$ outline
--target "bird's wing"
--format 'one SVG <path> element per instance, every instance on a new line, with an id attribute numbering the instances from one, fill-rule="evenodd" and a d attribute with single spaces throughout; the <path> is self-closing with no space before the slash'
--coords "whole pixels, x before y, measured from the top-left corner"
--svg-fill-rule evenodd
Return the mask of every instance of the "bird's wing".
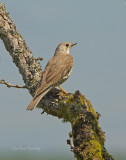
<path id="1" fill-rule="evenodd" d="M 42 98 L 52 87 L 51 85 L 58 81 L 68 74 L 70 74 L 68 73 L 72 70 L 73 64 L 73 59 L 71 55 L 57 55 L 59 56 L 54 56 L 48 63 L 46 67 L 44 72 L 43 73 L 43 78 L 41 82 L 39 83 L 35 93 L 35 95 L 33 99 L 27 108 L 27 110 L 33 110 Z"/>
<path id="2" fill-rule="evenodd" d="M 51 85 L 55 83 L 56 82 L 57 82 L 65 76 L 69 74 L 69 73 L 72 69 L 73 65 L 73 58 L 70 54 L 66 55 L 67 54 L 60 54 L 62 55 L 55 56 L 49 61 L 47 65 L 43 74 L 43 79 L 44 79 L 46 84 Z"/>
<path id="3" fill-rule="evenodd" d="M 49 87 L 44 90 L 40 92 L 40 94 L 37 93 L 32 100 L 26 109 L 27 110 L 32 110 L 36 107 L 39 102 L 43 97 L 46 93 L 48 93 L 51 88 Z"/>
<path id="4" fill-rule="evenodd" d="M 73 66 L 73 58 L 69 53 L 68 55 L 64 54 L 66 55 L 61 55 L 55 56 L 50 60 L 46 66 L 45 71 L 44 69 L 42 81 L 38 84 L 35 94 L 34 98 L 35 97 L 39 97 L 37 96 L 39 95 L 45 90 L 49 87 L 50 88 L 52 84 L 55 84 L 53 83 L 57 82 L 65 76 L 70 72 Z"/>

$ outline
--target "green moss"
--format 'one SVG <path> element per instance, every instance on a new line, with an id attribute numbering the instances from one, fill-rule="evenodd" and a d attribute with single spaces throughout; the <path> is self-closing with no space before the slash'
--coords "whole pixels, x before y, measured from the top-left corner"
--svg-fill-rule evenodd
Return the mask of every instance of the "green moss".
<path id="1" fill-rule="evenodd" d="M 69 94 L 61 96 L 57 96 L 56 97 L 57 93 L 55 95 L 54 93 L 55 97 L 53 103 L 54 103 L 53 110 L 54 111 L 50 110 L 50 104 L 49 106 L 49 110 L 46 106 L 44 109 L 46 112 L 54 116 L 58 116 L 59 118 L 63 118 L 64 123 L 65 122 L 69 121 L 71 123 L 72 129 L 72 134 L 74 146 L 73 150 L 77 160 L 112 160 L 111 156 L 107 152 L 104 147 L 105 138 L 105 134 L 104 133 L 99 126 L 98 119 L 98 115 L 93 108 L 89 100 L 88 100 L 78 91 L 74 93 L 76 94 Z M 53 93 L 52 95 L 51 93 L 51 99 L 52 97 Z M 59 95 L 61 93 L 59 92 L 58 92 Z M 47 95 L 48 97 L 49 99 L 49 95 Z"/>
<path id="2" fill-rule="evenodd" d="M 87 160 L 92 159 L 93 156 L 93 159 L 100 160 L 104 159 L 102 157 L 102 151 L 100 150 L 102 150 L 101 146 L 98 141 L 95 140 L 95 136 L 94 139 L 93 139 L 88 142 L 87 142 L 86 146 L 87 145 L 85 148 L 84 153 L 82 156 L 84 160 Z"/>
<path id="3" fill-rule="evenodd" d="M 108 151 L 104 151 L 104 147 L 105 137 L 104 133 L 99 126 L 98 119 L 98 115 L 93 108 L 91 104 L 83 95 L 79 94 L 78 98 L 76 100 L 80 111 L 81 107 L 85 105 L 85 110 L 83 107 L 83 111 L 79 113 L 78 114 L 72 123 L 72 129 L 74 142 L 75 148 L 75 155 L 77 158 L 78 159 L 91 160 L 92 158 L 96 160 L 102 160 L 107 158 L 105 157 L 109 157 L 107 159 L 111 157 L 107 152 Z"/>
<path id="4" fill-rule="evenodd" d="M 95 117 L 97 120 L 97 114 L 93 108 L 90 101 L 86 99 L 86 102 L 88 106 L 88 111 L 92 113 Z"/>
<path id="5" fill-rule="evenodd" d="M 69 95 L 68 95 L 64 98 L 66 99 L 61 100 L 60 104 L 61 106 L 61 107 L 60 111 L 63 116 L 64 121 L 66 121 L 73 122 L 76 118 L 78 114 L 79 112 L 80 114 L 81 108 L 83 106 L 83 102 L 81 102 L 79 98 L 78 102 L 75 100 L 73 95 L 71 94 Z"/>
<path id="6" fill-rule="evenodd" d="M 103 155 L 102 152 L 102 147 L 103 147 L 100 142 L 100 139 L 97 134 L 95 130 L 91 125 L 86 116 L 87 115 L 82 115 L 77 117 L 73 124 L 73 131 L 74 145 L 76 146 L 75 149 L 76 156 L 79 157 L 76 159 L 81 159 L 88 160 L 93 158 L 94 159 L 102 160 L 103 159 L 102 156 Z"/>

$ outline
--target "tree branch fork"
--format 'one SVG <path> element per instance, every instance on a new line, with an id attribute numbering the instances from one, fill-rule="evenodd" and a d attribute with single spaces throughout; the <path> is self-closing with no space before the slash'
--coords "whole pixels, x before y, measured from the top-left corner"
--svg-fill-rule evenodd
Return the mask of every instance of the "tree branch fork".
<path id="1" fill-rule="evenodd" d="M 0 79 L 0 84 L 4 84 L 5 85 L 9 88 L 11 87 L 16 88 L 25 88 L 26 90 L 26 86 L 22 86 L 17 84 L 15 85 L 12 84 L 7 82 L 3 79 L 1 81 Z"/>
<path id="2" fill-rule="evenodd" d="M 43 109 L 43 113 L 46 112 L 46 113 L 59 118 L 62 118 L 64 122 L 70 122 L 71 124 L 72 132 L 70 132 L 69 137 L 70 139 L 66 142 L 71 146 L 71 150 L 75 153 L 74 154 L 77 160 L 113 160 L 112 156 L 108 153 L 104 146 L 105 140 L 105 134 L 101 129 L 98 122 L 99 114 L 95 112 L 89 100 L 87 100 L 78 90 L 73 94 L 69 93 L 66 95 L 61 94 L 60 90 L 54 88 L 46 95 L 42 99 L 37 107 Z M 17 84 L 15 85 L 7 82 L 4 79 L 0 80 L 0 84 L 3 84 L 10 88 L 11 87 L 17 88 L 28 89 L 31 95 L 33 96 L 37 85 L 40 81 L 42 76 L 42 68 L 37 60 L 42 60 L 42 58 L 34 58 L 32 53 L 23 39 L 21 35 L 16 28 L 15 24 L 11 19 L 4 5 L 5 4 L 0 3 L 0 37 L 3 41 L 6 49 L 9 53 L 18 69 L 20 74 L 21 74 L 25 85 L 23 86 Z"/>

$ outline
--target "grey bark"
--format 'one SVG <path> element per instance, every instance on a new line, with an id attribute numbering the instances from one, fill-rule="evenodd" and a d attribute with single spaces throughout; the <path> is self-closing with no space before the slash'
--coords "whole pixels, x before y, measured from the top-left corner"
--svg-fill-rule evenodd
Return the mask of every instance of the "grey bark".
<path id="1" fill-rule="evenodd" d="M 72 131 L 70 134 L 70 139 L 66 141 L 71 145 L 71 149 L 74 153 L 75 157 L 79 160 L 81 159 L 90 160 L 109 160 L 113 159 L 106 150 L 104 146 L 105 139 L 105 135 L 99 126 L 98 120 L 99 114 L 95 112 L 90 103 L 79 91 L 76 91 L 75 94 L 62 95 L 61 90 L 53 89 L 42 99 L 38 106 L 43 109 L 43 112 L 63 119 L 63 120 L 71 123 Z M 41 78 L 42 74 L 42 69 L 38 61 L 38 59 L 34 58 L 32 53 L 26 44 L 21 35 L 16 28 L 15 24 L 11 19 L 4 5 L 0 3 L 0 37 L 3 41 L 6 49 L 10 54 L 15 64 L 19 70 L 20 75 L 21 74 L 25 84 L 23 88 L 27 88 L 32 96 L 33 96 L 36 87 Z M 17 88 L 22 88 L 19 84 Z M 4 84 L 8 84 L 3 80 Z M 71 143 L 73 138 L 73 144 Z M 8 86 L 11 87 L 10 83 Z"/>

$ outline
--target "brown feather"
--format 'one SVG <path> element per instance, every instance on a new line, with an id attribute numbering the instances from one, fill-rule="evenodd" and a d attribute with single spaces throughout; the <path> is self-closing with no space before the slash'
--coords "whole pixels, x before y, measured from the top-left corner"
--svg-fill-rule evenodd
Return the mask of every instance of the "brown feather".
<path id="1" fill-rule="evenodd" d="M 55 84 L 53 83 L 57 82 L 64 77 L 67 76 L 68 73 L 72 70 L 73 64 L 73 57 L 69 54 L 63 54 L 55 56 L 48 62 L 46 69 L 45 67 L 45 72 L 43 74 L 43 79 L 45 79 L 46 84 Z"/>
<path id="2" fill-rule="evenodd" d="M 35 93 L 35 95 L 33 99 L 27 108 L 27 110 L 32 110 L 36 107 L 39 102 L 47 92 L 57 85 L 59 84 L 57 83 L 65 77 L 66 76 L 67 78 L 65 79 L 69 78 L 67 76 L 70 72 L 72 70 L 73 64 L 73 57 L 69 54 L 61 54 L 57 55 L 53 56 L 53 57 L 48 63 L 46 66 L 45 71 L 43 73 L 43 78 L 41 82 L 39 83 Z"/>
<path id="3" fill-rule="evenodd" d="M 46 93 L 48 93 L 51 89 L 51 87 L 48 88 L 44 90 L 44 91 L 39 94 L 38 94 L 35 96 L 34 97 L 26 109 L 27 110 L 33 110 L 37 105 Z"/>

